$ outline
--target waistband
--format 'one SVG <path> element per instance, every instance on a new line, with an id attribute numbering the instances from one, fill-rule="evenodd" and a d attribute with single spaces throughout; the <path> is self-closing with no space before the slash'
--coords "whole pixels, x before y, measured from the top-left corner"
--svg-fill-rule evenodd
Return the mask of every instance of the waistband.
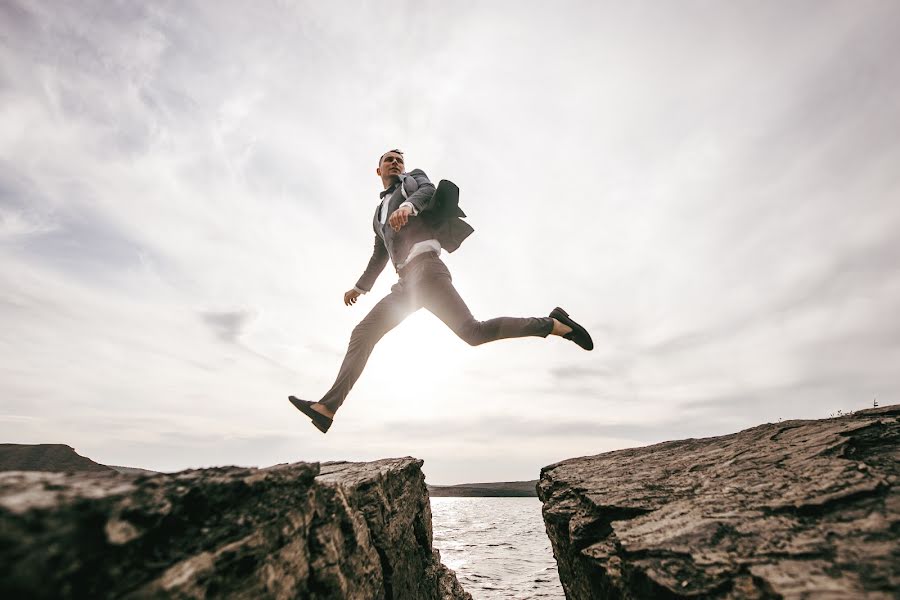
<path id="1" fill-rule="evenodd" d="M 401 269 L 397 269 L 398 275 L 402 278 L 404 274 L 408 273 L 411 267 L 417 263 L 427 258 L 437 257 L 438 255 L 435 251 L 426 251 L 415 256 L 404 265 Z"/>

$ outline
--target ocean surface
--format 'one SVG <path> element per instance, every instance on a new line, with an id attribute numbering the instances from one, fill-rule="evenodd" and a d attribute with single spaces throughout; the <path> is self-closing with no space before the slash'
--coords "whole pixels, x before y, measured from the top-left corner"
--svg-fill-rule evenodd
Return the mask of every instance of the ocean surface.
<path id="1" fill-rule="evenodd" d="M 542 519 L 540 499 L 531 497 L 489 498 L 467 497 L 437 497 L 431 499 L 434 546 L 440 551 L 442 562 L 455 571 L 460 582 L 475 600 L 500 599 L 529 599 L 534 598 L 566 600 L 558 576 L 557 567 Z"/>

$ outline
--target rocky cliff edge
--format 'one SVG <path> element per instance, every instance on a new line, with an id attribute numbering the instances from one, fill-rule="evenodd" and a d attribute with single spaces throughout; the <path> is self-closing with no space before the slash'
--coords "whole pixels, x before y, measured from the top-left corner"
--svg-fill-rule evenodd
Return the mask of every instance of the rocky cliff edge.
<path id="1" fill-rule="evenodd" d="M 895 598 L 900 585 L 900 497 L 897 480 L 900 475 L 900 406 L 895 405 L 831 419 L 767 424 L 727 436 L 685 440 L 567 460 L 544 468 L 538 486 L 546 527 L 559 568 L 560 578 L 569 600 L 611 598 L 813 598 L 820 599 Z"/>
<path id="2" fill-rule="evenodd" d="M 363 463 L 298 463 L 261 469 L 231 467 L 138 477 L 112 473 L 64 473 L 0 472 L 0 598 L 255 598 L 472 600 L 432 547 L 431 512 L 420 459 L 402 458 Z"/>

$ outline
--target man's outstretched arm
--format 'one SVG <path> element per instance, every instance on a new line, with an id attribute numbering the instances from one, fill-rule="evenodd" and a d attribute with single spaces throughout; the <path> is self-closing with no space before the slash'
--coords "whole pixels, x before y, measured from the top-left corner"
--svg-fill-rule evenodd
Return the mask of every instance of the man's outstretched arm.
<path id="1" fill-rule="evenodd" d="M 377 278 L 383 270 L 388 260 L 388 254 L 383 242 L 380 237 L 376 234 L 374 240 L 373 253 L 364 272 L 357 282 L 354 288 L 345 293 L 344 298 L 345 305 L 354 304 L 358 295 L 366 293 L 371 290 Z"/>

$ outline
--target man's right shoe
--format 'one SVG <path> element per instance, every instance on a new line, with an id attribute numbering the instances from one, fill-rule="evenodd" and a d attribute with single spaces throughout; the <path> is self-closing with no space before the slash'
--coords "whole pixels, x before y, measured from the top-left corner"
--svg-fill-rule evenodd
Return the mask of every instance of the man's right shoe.
<path id="1" fill-rule="evenodd" d="M 289 396 L 289 401 L 299 410 L 309 417 L 317 429 L 326 434 L 334 419 L 332 419 L 311 408 L 311 406 L 315 403 L 297 398 L 293 396 Z"/>
<path id="2" fill-rule="evenodd" d="M 589 334 L 586 329 L 570 318 L 567 312 L 559 307 L 555 307 L 549 316 L 570 327 L 572 331 L 562 336 L 564 338 L 572 341 L 584 349 L 589 351 L 593 349 L 593 342 Z"/>

